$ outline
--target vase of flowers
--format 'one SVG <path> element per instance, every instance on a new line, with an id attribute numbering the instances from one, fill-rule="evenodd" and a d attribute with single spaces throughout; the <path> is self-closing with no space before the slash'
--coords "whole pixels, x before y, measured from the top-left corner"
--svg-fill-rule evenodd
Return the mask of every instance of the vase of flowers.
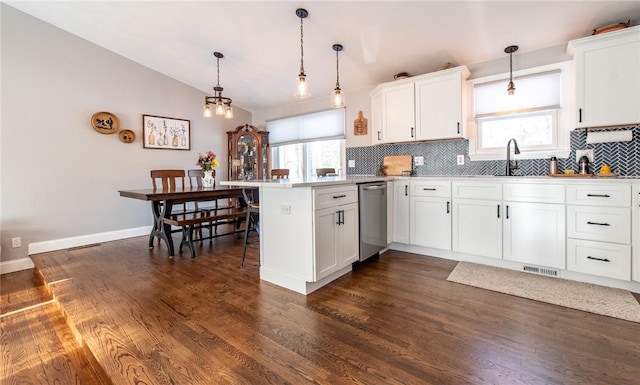
<path id="1" fill-rule="evenodd" d="M 214 168 L 219 166 L 219 162 L 216 158 L 216 154 L 211 151 L 209 151 L 204 154 L 199 154 L 197 165 L 200 166 L 204 173 L 204 177 L 202 179 L 203 187 L 213 187 L 215 183 L 214 172 Z"/>

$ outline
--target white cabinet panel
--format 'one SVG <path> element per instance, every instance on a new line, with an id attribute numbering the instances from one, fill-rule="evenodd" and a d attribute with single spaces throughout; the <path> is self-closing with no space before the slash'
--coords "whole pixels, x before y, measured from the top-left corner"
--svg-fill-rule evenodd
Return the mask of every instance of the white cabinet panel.
<path id="1" fill-rule="evenodd" d="M 452 197 L 455 198 L 477 199 L 484 200 L 502 200 L 502 184 L 497 182 L 484 182 L 462 181 L 454 181 L 452 184 Z"/>
<path id="2" fill-rule="evenodd" d="M 417 181 L 411 181 L 411 196 L 434 197 L 438 197 L 449 198 L 451 195 L 451 181 L 443 180 L 427 180 Z"/>
<path id="3" fill-rule="evenodd" d="M 411 216 L 410 217 L 410 238 L 411 244 L 428 247 L 447 250 L 451 250 L 451 209 L 449 199 L 437 198 L 417 197 L 411 196 L 410 201 Z"/>
<path id="4" fill-rule="evenodd" d="M 595 242 L 584 240 L 569 239 L 567 242 L 567 269 L 573 271 L 606 277 L 624 280 L 630 280 L 631 254 L 631 249 L 630 245 L 613 244 L 602 242 Z"/>
<path id="5" fill-rule="evenodd" d="M 504 202 L 505 208 L 503 226 L 503 237 L 504 241 L 503 254 L 504 259 L 518 262 L 565 269 L 565 246 L 566 242 L 565 219 L 565 206 L 558 204 L 549 204 L 518 202 Z"/>
<path id="6" fill-rule="evenodd" d="M 338 243 L 338 235 L 336 229 L 336 224 L 338 215 L 336 208 L 325 208 L 327 209 L 316 210 L 314 219 L 315 233 L 315 279 L 317 280 L 339 269 L 338 260 L 338 256 L 336 252 L 336 248 Z"/>
<path id="7" fill-rule="evenodd" d="M 456 251 L 493 258 L 502 259 L 502 226 L 501 201 L 462 199 L 453 199 L 453 242 L 452 249 Z"/>
<path id="8" fill-rule="evenodd" d="M 567 227 L 568 237 L 586 239 L 588 240 L 630 244 L 631 240 L 631 213 L 629 208 L 611 207 L 598 207 L 567 205 Z"/>
<path id="9" fill-rule="evenodd" d="M 503 199 L 506 201 L 533 202 L 548 203 L 565 203 L 565 184 L 555 184 L 517 183 L 505 183 L 503 186 Z"/>
<path id="10" fill-rule="evenodd" d="M 603 184 L 574 184 L 567 185 L 567 204 L 607 206 L 616 206 L 629 207 L 631 199 L 631 186 L 626 184 Z"/>
<path id="11" fill-rule="evenodd" d="M 414 86 L 412 82 L 386 87 L 382 89 L 382 120 L 383 142 L 388 143 L 415 141 L 414 104 Z"/>
<path id="12" fill-rule="evenodd" d="M 393 206 L 394 210 L 393 220 L 393 241 L 406 244 L 410 243 L 409 235 L 410 215 L 410 186 L 408 180 L 396 180 L 394 183 L 394 202 Z"/>
<path id="13" fill-rule="evenodd" d="M 346 185 L 341 187 L 319 188 L 314 189 L 314 209 L 320 209 L 348 203 L 357 202 L 358 197 L 357 188 L 352 185 Z"/>

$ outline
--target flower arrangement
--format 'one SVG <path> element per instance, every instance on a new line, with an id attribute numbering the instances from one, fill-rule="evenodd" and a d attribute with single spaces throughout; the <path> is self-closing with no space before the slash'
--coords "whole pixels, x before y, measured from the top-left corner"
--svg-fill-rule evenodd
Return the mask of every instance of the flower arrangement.
<path id="1" fill-rule="evenodd" d="M 211 151 L 209 151 L 204 154 L 199 154 L 197 165 L 201 167 L 203 171 L 210 171 L 219 166 L 220 165 L 217 159 L 216 158 L 216 154 Z"/>

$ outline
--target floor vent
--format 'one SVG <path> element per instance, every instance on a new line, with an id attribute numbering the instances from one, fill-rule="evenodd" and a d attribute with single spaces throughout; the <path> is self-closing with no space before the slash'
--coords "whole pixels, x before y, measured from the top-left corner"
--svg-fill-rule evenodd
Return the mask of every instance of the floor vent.
<path id="1" fill-rule="evenodd" d="M 524 265 L 523 268 L 524 271 L 532 273 L 557 277 L 559 274 L 558 270 L 556 270 L 531 266 Z"/>

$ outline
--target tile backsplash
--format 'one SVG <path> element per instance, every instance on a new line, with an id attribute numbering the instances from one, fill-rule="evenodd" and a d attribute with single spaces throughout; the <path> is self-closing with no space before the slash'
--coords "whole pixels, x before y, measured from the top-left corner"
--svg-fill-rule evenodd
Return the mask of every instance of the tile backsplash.
<path id="1" fill-rule="evenodd" d="M 424 166 L 414 166 L 414 174 L 419 176 L 440 175 L 489 175 L 504 174 L 507 162 L 503 160 L 491 161 L 471 161 L 468 156 L 468 140 L 453 140 L 449 141 L 389 144 L 364 147 L 346 148 L 346 156 L 348 160 L 355 160 L 356 167 L 347 168 L 347 175 L 374 174 L 381 165 L 385 156 L 396 155 L 424 156 Z M 567 158 L 558 160 L 560 170 L 569 169 L 579 170 L 575 157 L 576 150 L 587 149 L 594 149 L 594 161 L 591 168 L 592 172 L 599 170 L 603 163 L 610 165 L 612 170 L 622 176 L 640 176 L 640 125 L 612 128 L 598 131 L 609 131 L 632 130 L 634 138 L 629 142 L 617 142 L 586 144 L 587 131 L 583 130 L 571 131 L 570 136 L 571 155 Z M 519 169 L 515 171 L 515 175 L 547 175 L 549 167 L 549 159 L 526 159 L 518 160 Z M 464 165 L 457 165 L 457 157 L 460 153 L 465 155 Z"/>

